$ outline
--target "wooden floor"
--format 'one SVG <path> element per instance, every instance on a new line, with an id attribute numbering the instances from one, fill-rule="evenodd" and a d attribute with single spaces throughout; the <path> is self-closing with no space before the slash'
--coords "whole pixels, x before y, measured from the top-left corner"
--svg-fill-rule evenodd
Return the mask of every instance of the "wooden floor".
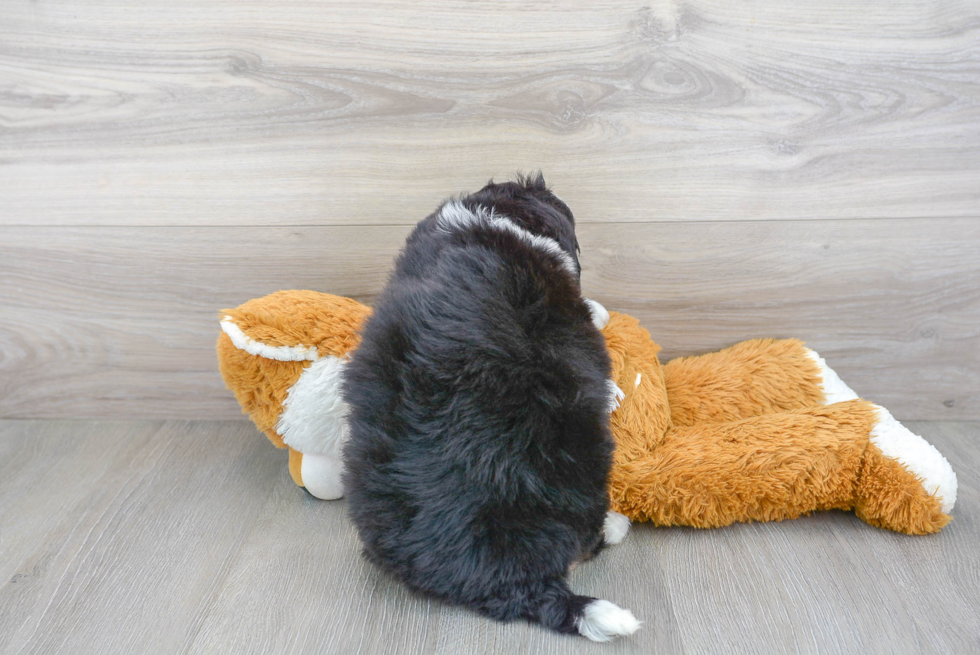
<path id="1" fill-rule="evenodd" d="M 411 594 L 361 559 L 357 537 L 345 515 L 345 503 L 314 500 L 289 480 L 282 451 L 276 451 L 246 422 L 9 420 L 0 422 L 0 617 L 0 652 L 5 653 L 610 653 L 976 653 L 980 645 L 980 422 L 937 422 L 909 424 L 943 451 L 959 475 L 959 496 L 953 523 L 936 536 L 910 537 L 869 527 L 848 513 L 825 513 L 793 521 L 703 531 L 635 526 L 625 542 L 572 572 L 572 588 L 628 606 L 645 624 L 635 636 L 605 646 L 554 634 L 524 623 L 500 624 Z"/>

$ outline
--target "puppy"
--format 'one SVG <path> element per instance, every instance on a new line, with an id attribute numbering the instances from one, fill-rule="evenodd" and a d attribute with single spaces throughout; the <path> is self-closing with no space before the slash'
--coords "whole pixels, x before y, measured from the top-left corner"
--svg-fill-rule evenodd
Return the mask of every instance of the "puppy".
<path id="1" fill-rule="evenodd" d="M 573 214 L 539 176 L 490 185 L 475 194 L 448 201 L 414 228 L 347 368 L 343 394 L 349 406 L 350 437 L 344 452 L 349 510 L 371 560 L 394 573 L 411 588 L 499 620 L 525 619 L 564 633 L 579 633 L 598 642 L 633 633 L 640 625 L 630 612 L 609 602 L 571 593 L 564 578 L 573 564 L 624 538 L 629 520 L 609 511 L 606 485 L 614 446 L 607 421 L 615 400 L 608 356 L 588 303 L 582 299 Z"/>

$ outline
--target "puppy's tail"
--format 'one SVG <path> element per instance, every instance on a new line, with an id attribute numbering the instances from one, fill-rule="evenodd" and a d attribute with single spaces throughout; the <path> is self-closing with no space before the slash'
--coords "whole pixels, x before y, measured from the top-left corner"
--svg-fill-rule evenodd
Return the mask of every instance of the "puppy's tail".
<path id="1" fill-rule="evenodd" d="M 609 601 L 574 595 L 568 588 L 564 580 L 558 579 L 550 582 L 544 591 L 531 601 L 532 609 L 528 618 L 556 631 L 567 633 L 578 633 L 594 641 L 605 642 L 620 636 L 631 635 L 642 625 L 629 610 L 621 608 Z"/>

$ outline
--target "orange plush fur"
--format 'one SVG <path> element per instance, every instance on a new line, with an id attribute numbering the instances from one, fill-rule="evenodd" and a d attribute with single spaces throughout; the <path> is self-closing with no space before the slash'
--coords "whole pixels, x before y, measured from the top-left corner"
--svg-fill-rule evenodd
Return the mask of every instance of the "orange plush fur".
<path id="1" fill-rule="evenodd" d="M 657 346 L 635 318 L 613 312 L 603 331 L 612 361 L 613 379 L 625 394 L 610 420 L 617 446 L 609 486 L 612 508 L 633 519 L 668 526 L 720 527 L 739 521 L 769 521 L 793 518 L 816 510 L 847 509 L 872 525 L 912 534 L 937 532 L 950 520 L 935 493 L 926 492 L 922 480 L 895 459 L 885 456 L 870 440 L 877 419 L 875 405 L 859 399 L 825 405 L 820 368 L 800 341 L 764 339 L 744 342 L 713 354 L 676 359 L 661 367 Z M 313 347 L 321 353 L 344 357 L 358 345 L 357 329 L 371 309 L 349 299 L 311 292 L 292 291 L 273 294 L 222 313 L 252 339 L 271 347 Z M 310 361 L 277 361 L 240 350 L 224 332 L 218 342 L 220 370 L 244 410 L 276 446 L 285 446 L 275 427 L 288 393 Z M 302 454 L 291 448 L 288 470 L 300 486 Z"/>
<path id="2" fill-rule="evenodd" d="M 222 310 L 222 328 L 231 322 L 250 340 L 274 349 L 295 348 L 316 352 L 317 357 L 327 356 L 346 357 L 359 343 L 358 329 L 370 312 L 370 308 L 352 299 L 309 291 L 282 291 L 249 301 L 235 309 Z M 235 395 L 243 410 L 277 448 L 288 448 L 276 427 L 289 391 L 314 360 L 308 359 L 283 361 L 251 353 L 235 345 L 224 328 L 217 342 L 219 369 L 227 386 Z M 289 446 L 289 472 L 299 486 L 304 486 L 301 474 L 303 453 Z"/>
<path id="3" fill-rule="evenodd" d="M 935 495 L 926 493 L 920 480 L 896 461 L 883 456 L 869 439 L 876 417 L 872 404 L 858 399 L 824 406 L 818 368 L 800 341 L 766 339 L 743 342 L 722 351 L 701 356 L 676 359 L 661 367 L 657 358 L 658 347 L 633 317 L 613 312 L 604 331 L 613 363 L 613 378 L 626 395 L 610 420 L 617 444 L 610 484 L 612 508 L 636 520 L 649 520 L 659 525 L 722 526 L 738 521 L 770 521 L 796 517 L 816 510 L 851 509 L 871 525 L 914 534 L 934 533 L 950 522 Z"/>

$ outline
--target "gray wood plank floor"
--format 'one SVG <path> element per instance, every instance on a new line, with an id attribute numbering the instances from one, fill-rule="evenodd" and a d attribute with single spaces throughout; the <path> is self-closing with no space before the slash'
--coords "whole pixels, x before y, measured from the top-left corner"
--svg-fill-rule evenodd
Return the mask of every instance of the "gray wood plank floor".
<path id="1" fill-rule="evenodd" d="M 0 420 L 0 653 L 407 653 L 980 653 L 980 422 L 909 423 L 948 456 L 960 478 L 955 521 L 937 536 L 909 537 L 871 528 L 845 512 L 824 513 L 793 521 L 703 531 L 635 526 L 627 540 L 571 574 L 572 588 L 630 607 L 646 624 L 635 636 L 604 646 L 557 635 L 524 623 L 499 624 L 412 594 L 360 558 L 358 540 L 345 515 L 345 502 L 318 502 L 289 481 L 283 453 L 272 448 L 248 423 L 238 422 Z"/>

